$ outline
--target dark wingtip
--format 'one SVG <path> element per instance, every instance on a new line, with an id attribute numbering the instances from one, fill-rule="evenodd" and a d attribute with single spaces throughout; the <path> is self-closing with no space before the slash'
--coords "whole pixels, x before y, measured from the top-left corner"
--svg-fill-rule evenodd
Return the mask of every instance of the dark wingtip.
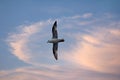
<path id="1" fill-rule="evenodd" d="M 58 60 L 58 57 L 56 57 L 56 60 Z"/>
<path id="2" fill-rule="evenodd" d="M 56 56 L 54 56 L 57 61 L 58 59 L 58 57 Z"/>
<path id="3" fill-rule="evenodd" d="M 62 39 L 62 43 L 63 42 L 66 40 Z"/>
<path id="4" fill-rule="evenodd" d="M 54 57 L 57 61 L 58 60 L 58 56 L 56 52 L 54 55 Z"/>
<path id="5" fill-rule="evenodd" d="M 54 25 L 57 25 L 57 21 L 56 22 L 55 20 Z"/>
<path id="6" fill-rule="evenodd" d="M 57 60 L 58 60 L 58 58 L 54 58 Z"/>

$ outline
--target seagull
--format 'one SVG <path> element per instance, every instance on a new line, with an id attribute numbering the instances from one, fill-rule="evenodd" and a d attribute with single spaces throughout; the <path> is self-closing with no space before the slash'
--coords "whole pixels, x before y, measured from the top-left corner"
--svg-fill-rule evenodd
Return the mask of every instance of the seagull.
<path id="1" fill-rule="evenodd" d="M 57 54 L 58 48 L 58 43 L 60 42 L 64 42 L 64 39 L 58 39 L 57 26 L 57 21 L 55 21 L 52 28 L 52 39 L 50 41 L 49 39 L 47 43 L 53 43 L 53 54 L 56 60 L 58 60 L 58 52 Z"/>

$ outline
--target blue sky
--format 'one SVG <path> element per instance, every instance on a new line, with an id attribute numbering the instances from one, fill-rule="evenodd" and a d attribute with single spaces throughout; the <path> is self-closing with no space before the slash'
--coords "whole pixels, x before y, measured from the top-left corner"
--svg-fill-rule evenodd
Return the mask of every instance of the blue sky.
<path id="1" fill-rule="evenodd" d="M 85 80 L 119 80 L 120 72 L 120 55 L 119 51 L 120 47 L 120 12 L 119 5 L 120 1 L 118 0 L 79 0 L 62 0 L 58 1 L 54 0 L 25 0 L 27 1 L 21 0 L 13 0 L 9 1 L 5 0 L 0 0 L 0 39 L 0 80 L 16 80 L 16 78 L 19 80 L 28 80 L 32 79 L 41 80 L 80 80 L 80 79 Z M 58 22 L 58 28 L 59 38 L 64 38 L 65 42 L 59 44 L 59 48 L 58 53 L 59 53 L 59 57 L 58 61 L 55 60 L 52 53 L 52 44 L 48 44 L 46 43 L 48 39 L 51 39 L 51 29 L 53 24 L 56 19 Z"/>

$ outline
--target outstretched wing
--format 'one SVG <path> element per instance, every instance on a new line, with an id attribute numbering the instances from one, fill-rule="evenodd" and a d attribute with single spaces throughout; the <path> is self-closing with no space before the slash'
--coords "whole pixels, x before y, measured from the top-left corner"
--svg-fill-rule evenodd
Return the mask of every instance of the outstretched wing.
<path id="1" fill-rule="evenodd" d="M 58 54 L 57 53 L 58 47 L 58 43 L 53 43 L 53 53 L 56 60 L 58 59 Z"/>
<path id="2" fill-rule="evenodd" d="M 54 25 L 53 23 L 52 32 L 52 38 L 58 38 L 57 27 L 57 21 L 55 21 Z"/>

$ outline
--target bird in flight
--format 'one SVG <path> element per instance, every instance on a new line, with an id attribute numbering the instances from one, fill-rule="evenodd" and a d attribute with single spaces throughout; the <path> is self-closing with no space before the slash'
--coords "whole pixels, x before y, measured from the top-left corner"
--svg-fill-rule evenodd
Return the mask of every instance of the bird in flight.
<path id="1" fill-rule="evenodd" d="M 49 42 L 47 43 L 53 43 L 53 54 L 56 60 L 58 60 L 58 52 L 57 54 L 58 48 L 58 43 L 60 42 L 64 42 L 64 39 L 58 39 L 57 24 L 57 21 L 55 21 L 52 28 L 52 39 L 47 41 Z"/>

